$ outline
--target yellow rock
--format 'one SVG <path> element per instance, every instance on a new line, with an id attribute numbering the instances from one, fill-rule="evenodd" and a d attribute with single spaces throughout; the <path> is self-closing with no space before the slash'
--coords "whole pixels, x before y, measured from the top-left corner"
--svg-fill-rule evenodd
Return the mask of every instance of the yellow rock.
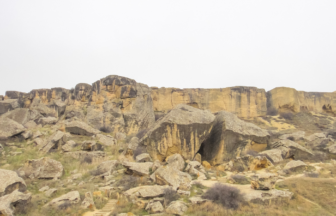
<path id="1" fill-rule="evenodd" d="M 205 161 L 203 161 L 202 164 L 206 169 L 211 169 L 211 166 L 209 162 Z"/>

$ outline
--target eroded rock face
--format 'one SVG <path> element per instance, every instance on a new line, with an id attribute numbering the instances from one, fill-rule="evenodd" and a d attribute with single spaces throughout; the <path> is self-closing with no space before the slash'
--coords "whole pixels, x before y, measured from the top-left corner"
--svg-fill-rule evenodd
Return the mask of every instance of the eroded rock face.
<path id="1" fill-rule="evenodd" d="M 25 177 L 43 179 L 49 179 L 60 178 L 63 174 L 64 170 L 62 164 L 59 162 L 55 160 L 48 158 L 40 158 L 42 159 L 30 160 L 26 161 L 26 162 L 23 167 L 20 168 L 19 171 L 24 171 L 25 175 Z"/>
<path id="2" fill-rule="evenodd" d="M 207 161 L 214 165 L 219 164 L 226 160 L 234 158 L 250 150 L 254 151 L 259 152 L 265 149 L 268 145 L 270 137 L 267 131 L 260 128 L 252 123 L 248 123 L 240 119 L 235 115 L 231 113 L 225 111 L 221 111 L 216 114 L 216 119 L 210 135 L 202 144 L 202 148 L 200 150 L 200 154 L 202 155 L 202 159 Z"/>
<path id="3" fill-rule="evenodd" d="M 20 124 L 15 121 L 8 118 L 4 118 L 0 117 L 0 140 L 5 140 L 15 135 L 17 135 L 25 131 L 25 127 L 24 126 Z"/>
<path id="4" fill-rule="evenodd" d="M 19 214 L 24 214 L 26 213 L 26 209 L 31 200 L 32 195 L 30 193 L 26 194 L 23 193 L 18 190 L 16 190 L 11 193 L 7 195 L 0 197 L 0 215 L 9 216 L 13 216 Z M 12 207 L 15 206 L 15 208 Z"/>
<path id="5" fill-rule="evenodd" d="M 208 111 L 198 109 L 185 105 L 178 105 L 164 117 L 156 122 L 155 124 L 142 139 L 139 143 L 146 146 L 148 152 L 155 161 L 157 159 L 163 161 L 166 157 L 178 152 L 186 159 L 193 159 L 199 149 L 201 144 L 210 133 L 215 116 Z"/>
<path id="6" fill-rule="evenodd" d="M 151 94 L 153 101 L 154 111 L 158 113 L 166 113 L 179 104 L 186 104 L 204 110 L 209 110 L 213 113 L 224 110 L 234 113 L 243 118 L 251 118 L 265 115 L 267 110 L 266 105 L 266 93 L 264 89 L 260 89 L 253 87 L 239 87 L 234 87 L 215 89 L 187 89 L 165 88 L 161 88 L 151 87 Z"/>
<path id="7" fill-rule="evenodd" d="M 26 185 L 24 180 L 18 176 L 16 172 L 9 170 L 0 169 L 0 197 L 11 193 L 16 190 L 17 190 L 21 192 L 25 192 L 26 190 Z"/>

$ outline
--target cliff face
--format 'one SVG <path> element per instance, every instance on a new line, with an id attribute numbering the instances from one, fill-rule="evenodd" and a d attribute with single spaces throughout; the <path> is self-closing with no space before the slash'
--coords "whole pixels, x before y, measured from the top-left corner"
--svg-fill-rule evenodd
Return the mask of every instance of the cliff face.
<path id="1" fill-rule="evenodd" d="M 292 88 L 279 87 L 267 92 L 267 105 L 268 109 L 274 108 L 280 111 L 280 112 L 284 112 L 289 111 L 297 113 L 301 111 L 313 111 L 319 113 L 326 112 L 335 115 L 336 105 L 336 92 L 328 93 L 322 93 L 310 92 L 298 91 Z"/>
<path id="2" fill-rule="evenodd" d="M 235 87 L 215 89 L 187 89 L 165 88 L 158 88 L 152 87 L 151 90 L 154 111 L 158 113 L 165 113 L 179 104 L 186 104 L 200 109 L 209 110 L 213 113 L 223 110 L 233 113 L 242 118 L 252 118 L 258 116 L 265 116 L 267 111 L 266 102 L 266 93 L 264 89 L 260 89 L 253 87 Z"/>

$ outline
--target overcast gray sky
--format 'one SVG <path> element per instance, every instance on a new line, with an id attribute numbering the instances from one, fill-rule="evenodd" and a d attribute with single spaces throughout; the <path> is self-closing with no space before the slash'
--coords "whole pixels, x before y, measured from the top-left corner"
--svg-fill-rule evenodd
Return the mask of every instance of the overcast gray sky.
<path id="1" fill-rule="evenodd" d="M 336 1 L 310 0 L 235 0 L 230 1 L 220 0 L 201 1 L 197 0 L 98 0 L 94 1 L 78 0 L 0 0 L 0 94 L 4 94 L 7 89 L 28 92 L 33 89 L 59 87 L 72 88 L 78 83 L 92 83 L 105 76 L 114 74 L 129 77 L 151 86 L 189 88 L 217 88 L 235 86 L 254 86 L 268 90 L 280 86 L 294 87 L 299 90 L 327 92 L 336 91 Z"/>

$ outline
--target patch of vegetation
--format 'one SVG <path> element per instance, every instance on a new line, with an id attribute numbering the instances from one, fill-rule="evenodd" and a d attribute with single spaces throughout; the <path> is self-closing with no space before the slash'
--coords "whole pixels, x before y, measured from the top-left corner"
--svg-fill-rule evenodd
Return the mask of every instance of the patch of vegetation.
<path id="1" fill-rule="evenodd" d="M 164 200 L 164 204 L 167 208 L 169 204 L 174 201 L 179 199 L 180 197 L 177 193 L 176 191 L 171 188 L 168 188 L 164 190 L 164 197 L 163 195 Z"/>
<path id="2" fill-rule="evenodd" d="M 220 204 L 224 207 L 228 209 L 237 209 L 244 202 L 242 193 L 236 188 L 225 185 L 218 183 L 217 182 L 214 186 L 207 190 L 205 194 L 203 194 L 201 198 L 211 200 L 216 203 Z"/>
<path id="3" fill-rule="evenodd" d="M 246 176 L 237 174 L 236 175 L 232 175 L 231 177 L 235 182 L 235 183 L 244 185 L 245 184 L 250 184 L 250 182 L 248 178 Z"/>

